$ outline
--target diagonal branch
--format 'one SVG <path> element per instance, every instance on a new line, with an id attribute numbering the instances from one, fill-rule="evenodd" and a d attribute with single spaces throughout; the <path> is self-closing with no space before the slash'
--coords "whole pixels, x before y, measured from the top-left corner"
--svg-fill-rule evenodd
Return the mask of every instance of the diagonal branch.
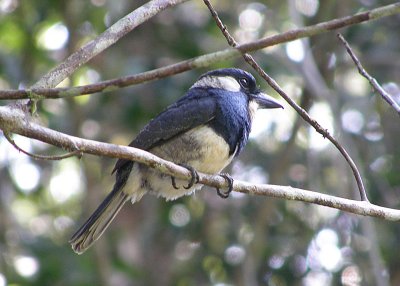
<path id="1" fill-rule="evenodd" d="M 379 84 L 377 80 L 370 75 L 363 67 L 361 63 L 346 40 L 345 39 L 339 32 L 337 36 L 341 42 L 342 42 L 346 49 L 356 66 L 360 74 L 368 80 L 370 84 L 376 92 L 378 92 L 387 103 L 393 107 L 400 117 L 400 107 L 388 92 L 386 92 L 384 88 Z"/>
<path id="2" fill-rule="evenodd" d="M 119 20 L 100 35 L 82 47 L 77 51 L 71 55 L 64 61 L 45 75 L 37 82 L 33 86 L 32 88 L 42 88 L 55 87 L 63 80 L 73 73 L 74 71 L 94 57 L 115 43 L 124 36 L 138 26 L 148 20 L 161 11 L 184 2 L 188 0 L 152 0 L 127 15 Z"/>
<path id="3" fill-rule="evenodd" d="M 58 67 L 49 73 L 31 89 L 19 90 L 0 90 L 0 99 L 4 99 L 43 98 L 61 98 L 112 90 L 128 86 L 146 82 L 177 74 L 189 70 L 202 67 L 206 67 L 219 62 L 235 57 L 241 56 L 241 53 L 255 51 L 271 46 L 287 42 L 306 37 L 310 37 L 337 29 L 356 24 L 400 13 L 400 3 L 396 3 L 353 15 L 320 23 L 315 25 L 292 30 L 279 34 L 267 37 L 241 45 L 236 46 L 237 50 L 231 49 L 227 49 L 207 54 L 157 69 L 134 75 L 108 80 L 93 84 L 69 88 L 45 88 L 54 85 L 50 85 L 50 79 L 57 77 L 57 81 L 62 80 L 70 74 L 78 67 L 89 60 L 93 56 L 89 55 L 84 55 L 89 52 L 89 47 L 84 46 L 79 50 L 68 58 L 69 63 L 63 63 Z M 101 42 L 106 40 L 105 34 L 108 30 L 97 38 L 92 42 Z M 68 70 L 65 72 L 60 71 L 62 65 Z M 80 59 L 85 61 L 75 63 L 74 59 Z M 174 5 L 184 1 L 175 1 Z M 135 11 L 128 15 L 139 12 Z"/>
<path id="4" fill-rule="evenodd" d="M 148 166 L 154 168 L 163 173 L 173 176 L 177 178 L 190 180 L 191 176 L 191 172 L 183 167 L 157 157 L 152 154 L 142 150 L 131 147 L 111 144 L 79 138 L 49 129 L 32 122 L 27 121 L 24 112 L 20 109 L 4 106 L 0 108 L 0 127 L 4 132 L 15 133 L 31 138 L 39 140 L 67 150 L 77 150 L 83 153 L 110 157 L 127 159 L 139 162 Z M 312 203 L 337 209 L 360 215 L 375 217 L 387 220 L 396 221 L 400 221 L 400 210 L 381 207 L 364 201 L 358 201 L 341 198 L 302 189 L 294 188 L 287 186 L 282 186 L 262 184 L 252 184 L 239 181 L 235 181 L 233 185 L 233 191 L 254 195 L 258 195 L 305 202 Z M 227 181 L 222 177 L 218 175 L 211 175 L 199 173 L 199 182 L 204 185 L 221 188 L 227 188 Z"/>
<path id="5" fill-rule="evenodd" d="M 368 202 L 367 196 L 360 172 L 352 159 L 343 146 L 325 129 L 315 120 L 311 118 L 309 114 L 302 108 L 293 101 L 283 90 L 274 79 L 269 76 L 258 64 L 251 55 L 243 52 L 243 57 L 248 64 L 253 67 L 264 80 L 277 92 L 291 105 L 302 118 L 312 126 L 319 133 L 325 138 L 327 138 L 339 151 L 343 156 L 348 163 L 351 169 L 356 180 L 362 201 Z M 230 34 L 227 29 L 227 28 L 220 19 L 216 11 L 213 7 L 209 0 L 204 0 L 205 5 L 206 4 L 215 20 L 217 25 L 220 29 L 227 40 L 227 41 L 232 47 L 236 47 L 238 45 L 234 38 Z"/>

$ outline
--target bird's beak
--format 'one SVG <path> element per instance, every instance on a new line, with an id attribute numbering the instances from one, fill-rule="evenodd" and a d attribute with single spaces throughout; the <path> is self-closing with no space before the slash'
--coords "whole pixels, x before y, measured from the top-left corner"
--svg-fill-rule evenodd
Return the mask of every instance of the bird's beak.
<path id="1" fill-rule="evenodd" d="M 253 95 L 253 100 L 258 104 L 258 108 L 260 109 L 275 108 L 283 108 L 283 107 L 277 100 L 270 96 L 262 92 L 260 92 L 258 93 Z"/>

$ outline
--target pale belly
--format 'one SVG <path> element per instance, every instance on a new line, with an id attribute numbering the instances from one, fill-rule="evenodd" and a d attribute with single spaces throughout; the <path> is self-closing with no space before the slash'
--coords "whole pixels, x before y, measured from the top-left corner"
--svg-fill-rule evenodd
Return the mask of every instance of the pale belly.
<path id="1" fill-rule="evenodd" d="M 190 130 L 183 135 L 170 140 L 161 146 L 156 147 L 150 150 L 150 152 L 164 159 L 172 161 L 178 164 L 188 165 L 200 172 L 211 174 L 219 173 L 224 168 L 232 161 L 233 156 L 229 156 L 229 146 L 222 137 L 218 135 L 209 127 L 203 126 Z M 180 189 L 175 189 L 172 185 L 170 176 L 162 174 L 155 170 L 139 164 L 135 164 L 124 191 L 131 196 L 133 202 L 139 200 L 145 193 L 149 192 L 167 199 L 172 200 L 194 191 L 202 187 L 202 185 L 196 185 L 189 189 L 182 188 L 187 186 L 188 182 L 184 180 L 176 180 L 176 184 Z"/>

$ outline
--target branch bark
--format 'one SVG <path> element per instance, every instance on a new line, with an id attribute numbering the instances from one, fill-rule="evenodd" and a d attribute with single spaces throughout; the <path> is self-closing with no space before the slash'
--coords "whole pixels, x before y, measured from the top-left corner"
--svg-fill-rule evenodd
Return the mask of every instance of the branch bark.
<path id="1" fill-rule="evenodd" d="M 240 57 L 243 53 L 255 51 L 268 47 L 302 38 L 309 37 L 352 25 L 393 15 L 400 13 L 400 3 L 396 3 L 353 15 L 333 20 L 302 28 L 292 30 L 238 46 L 234 49 L 231 48 L 207 54 L 157 69 L 134 75 L 108 80 L 93 84 L 69 88 L 45 88 L 51 86 L 55 86 L 54 83 L 58 83 L 73 72 L 77 68 L 95 55 L 87 54 L 93 44 L 89 43 L 68 58 L 65 63 L 60 64 L 58 67 L 51 71 L 41 80 L 30 89 L 20 90 L 0 90 L 0 99 L 15 99 L 34 98 L 38 99 L 49 98 L 61 98 L 94 93 L 104 91 L 109 91 L 162 78 L 180 73 L 189 70 L 208 66 L 235 57 Z M 108 32 L 113 26 L 93 41 L 101 43 L 107 40 Z M 59 70 L 64 66 L 69 71 L 65 73 Z M 178 1 L 172 1 L 175 5 L 185 1 L 182 0 Z M 139 13 L 135 11 L 125 17 L 127 17 L 133 13 Z"/>
<path id="2" fill-rule="evenodd" d="M 84 139 L 72 136 L 44 127 L 33 122 L 27 121 L 25 114 L 20 108 L 15 108 L 4 106 L 0 108 L 0 127 L 4 132 L 15 133 L 60 147 L 66 150 L 95 155 L 127 159 L 139 162 L 156 169 L 161 172 L 178 178 L 190 180 L 192 173 L 183 167 L 157 157 L 151 153 L 138 149 L 126 146 L 122 146 Z M 335 197 L 320 193 L 286 186 L 282 186 L 262 184 L 252 184 L 240 181 L 234 181 L 233 187 L 233 191 L 254 195 L 258 195 L 305 202 L 321 205 L 341 210 L 360 215 L 375 217 L 387 220 L 396 221 L 400 221 L 400 210 L 391 209 L 378 206 L 365 201 L 358 201 Z M 225 179 L 218 175 L 211 175 L 199 173 L 199 183 L 209 186 L 220 188 L 228 188 L 227 183 Z"/>

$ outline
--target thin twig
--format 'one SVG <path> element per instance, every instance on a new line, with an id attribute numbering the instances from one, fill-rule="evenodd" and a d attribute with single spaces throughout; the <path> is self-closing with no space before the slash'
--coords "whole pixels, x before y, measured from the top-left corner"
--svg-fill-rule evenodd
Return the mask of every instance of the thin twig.
<path id="1" fill-rule="evenodd" d="M 79 150 L 72 151 L 62 155 L 42 155 L 34 154 L 24 150 L 17 145 L 8 132 L 3 132 L 4 137 L 5 137 L 10 144 L 20 152 L 21 152 L 37 160 L 60 160 L 75 156 L 79 158 L 81 158 L 83 153 Z"/>
<path id="2" fill-rule="evenodd" d="M 306 111 L 295 103 L 282 89 L 258 64 L 251 55 L 243 52 L 243 57 L 248 64 L 253 67 L 264 80 L 277 92 L 289 103 L 304 120 L 314 127 L 314 129 L 324 137 L 331 141 L 334 146 L 338 149 L 348 163 L 355 177 L 362 201 L 368 202 L 367 196 L 360 172 L 354 162 L 345 149 L 328 131 L 329 130 L 323 128 L 316 120 L 312 119 Z M 217 25 L 220 29 L 230 45 L 234 47 L 238 44 L 230 34 L 226 27 L 220 19 L 217 13 L 213 7 L 209 0 L 204 0 L 204 2 L 207 6 L 216 22 Z"/>
<path id="3" fill-rule="evenodd" d="M 132 160 L 146 165 L 166 174 L 181 179 L 191 180 L 191 172 L 184 167 L 162 159 L 146 151 L 130 147 L 104 143 L 72 136 L 44 127 L 33 122 L 26 123 L 26 114 L 19 109 L 12 108 L 7 106 L 0 106 L 0 129 L 45 142 L 66 149 L 78 149 L 83 153 L 102 156 Z M 396 221 L 400 221 L 400 210 L 381 207 L 364 201 L 359 201 L 341 198 L 307 190 L 300 189 L 287 186 L 282 186 L 262 184 L 252 184 L 236 180 L 233 185 L 233 191 L 254 195 L 258 195 L 305 202 L 321 205 L 360 215 L 375 217 L 387 220 Z M 227 188 L 227 183 L 225 179 L 218 175 L 212 175 L 199 173 L 199 183 L 212 187 Z"/>
<path id="4" fill-rule="evenodd" d="M 29 98 L 33 99 L 54 98 L 59 98 L 90 94 L 103 91 L 110 91 L 115 89 L 146 82 L 177 74 L 191 69 L 209 66 L 218 62 L 232 58 L 241 56 L 241 53 L 255 51 L 264 48 L 306 37 L 310 37 L 344 27 L 400 13 L 400 4 L 396 3 L 353 15 L 320 23 L 310 26 L 292 30 L 279 34 L 267 37 L 241 45 L 235 46 L 240 53 L 231 49 L 227 49 L 207 54 L 171 65 L 150 71 L 138 74 L 104 81 L 89 85 L 67 88 L 44 88 L 49 86 L 50 81 L 43 79 L 30 89 L 20 90 L 0 90 L 0 99 L 20 99 Z M 66 64 L 62 63 L 59 67 L 49 72 L 45 77 L 50 78 L 57 75 L 57 81 L 66 77 L 74 71 L 77 63 L 74 66 L 73 62 Z M 84 46 L 68 58 L 70 62 L 73 57 L 81 65 L 92 57 Z M 69 70 L 62 76 L 58 73 L 58 69 L 62 66 Z M 100 42 L 105 40 L 104 33 L 93 41 Z M 38 84 L 47 82 L 43 85 Z"/>
<path id="5" fill-rule="evenodd" d="M 400 107 L 388 92 L 386 92 L 384 88 L 379 84 L 377 80 L 370 75 L 363 67 L 361 63 L 346 40 L 345 39 L 339 32 L 337 35 L 338 39 L 342 42 L 346 49 L 348 53 L 357 67 L 358 70 L 360 74 L 368 80 L 370 84 L 376 92 L 378 92 L 382 97 L 389 105 L 393 107 L 400 117 Z"/>

